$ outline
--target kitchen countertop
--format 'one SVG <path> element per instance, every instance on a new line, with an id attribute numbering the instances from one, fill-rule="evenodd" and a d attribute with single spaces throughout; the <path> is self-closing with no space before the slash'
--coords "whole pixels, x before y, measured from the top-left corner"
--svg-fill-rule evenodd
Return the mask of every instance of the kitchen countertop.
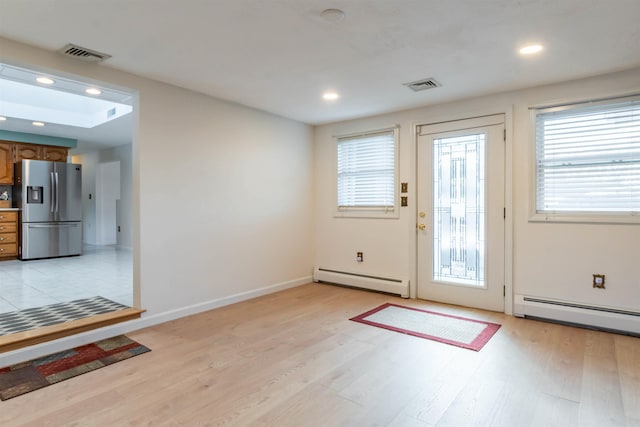
<path id="1" fill-rule="evenodd" d="M 18 211 L 21 209 L 17 208 L 0 208 L 0 211 Z"/>

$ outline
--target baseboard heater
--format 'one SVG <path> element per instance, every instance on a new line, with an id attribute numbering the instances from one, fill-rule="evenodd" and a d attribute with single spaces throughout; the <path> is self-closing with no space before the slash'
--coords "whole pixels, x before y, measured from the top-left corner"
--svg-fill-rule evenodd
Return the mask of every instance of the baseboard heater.
<path id="1" fill-rule="evenodd" d="M 323 282 L 343 285 L 361 288 L 394 294 L 397 294 L 404 298 L 409 298 L 410 292 L 410 285 L 409 280 L 388 278 L 349 272 L 333 270 L 319 267 L 315 267 L 313 273 L 313 282 Z"/>
<path id="2" fill-rule="evenodd" d="M 514 295 L 514 314 L 519 317 L 534 318 L 553 321 L 592 328 L 625 333 L 633 335 L 640 335 L 640 311 L 576 303 L 523 295 Z"/>

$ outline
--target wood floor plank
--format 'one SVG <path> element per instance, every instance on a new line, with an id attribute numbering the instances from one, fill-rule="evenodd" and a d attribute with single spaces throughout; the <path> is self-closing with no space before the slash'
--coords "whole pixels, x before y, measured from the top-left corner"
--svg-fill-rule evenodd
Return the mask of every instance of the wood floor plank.
<path id="1" fill-rule="evenodd" d="M 553 325 L 554 329 L 551 343 L 549 347 L 545 347 L 545 351 L 549 351 L 549 357 L 544 374 L 542 387 L 542 391 L 549 395 L 575 402 L 580 400 L 582 386 L 584 357 L 586 342 L 586 330 L 565 327 L 558 325 Z"/>
<path id="2" fill-rule="evenodd" d="M 403 413 L 411 418 L 415 418 L 430 425 L 436 425 L 464 387 L 465 387 L 473 373 L 479 368 L 480 359 L 477 353 L 456 349 L 458 351 L 448 353 L 444 363 L 436 365 L 439 369 L 435 375 L 425 378 L 425 388 L 403 409 Z M 445 353 L 443 350 L 438 353 Z"/>
<path id="3" fill-rule="evenodd" d="M 640 346 L 637 344 L 640 338 L 636 337 L 624 336 L 619 335 L 614 337 L 615 352 L 622 395 L 624 411 L 629 425 L 640 426 Z"/>
<path id="4" fill-rule="evenodd" d="M 626 426 L 626 419 L 622 399 L 622 394 L 614 344 L 614 335 L 603 332 L 589 331 L 586 334 L 586 346 L 584 360 L 583 376 L 579 410 L 579 423 L 583 425 L 606 426 Z"/>
<path id="5" fill-rule="evenodd" d="M 338 396 L 336 392 L 320 384 L 311 384 L 290 399 L 275 406 L 251 423 L 256 426 L 269 426 L 296 427 L 308 425 L 320 425 L 333 426 L 344 425 L 345 420 L 353 419 L 366 409 L 350 400 Z"/>
<path id="6" fill-rule="evenodd" d="M 0 426 L 33 426 L 226 425 L 235 426 L 486 426 L 523 425 L 593 426 L 638 425 L 640 403 L 640 339 L 586 330 L 476 310 L 320 284 L 310 284 L 170 322 L 127 334 L 133 339 L 151 348 L 151 352 L 19 397 L 0 403 Z M 501 329 L 479 353 L 354 322 L 347 319 L 388 302 L 501 323 Z"/>
<path id="7" fill-rule="evenodd" d="M 531 420 L 531 427 L 577 427 L 579 418 L 579 402 L 569 400 L 543 393 L 536 402 L 538 402 Z"/>

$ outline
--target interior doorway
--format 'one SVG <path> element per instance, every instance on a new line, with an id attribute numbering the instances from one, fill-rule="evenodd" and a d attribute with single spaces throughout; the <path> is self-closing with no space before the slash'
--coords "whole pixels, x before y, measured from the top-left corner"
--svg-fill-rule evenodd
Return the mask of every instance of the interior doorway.
<path id="1" fill-rule="evenodd" d="M 120 162 L 116 161 L 98 164 L 96 175 L 96 226 L 98 245 L 117 245 L 117 229 L 118 225 L 117 216 L 117 206 L 120 199 Z"/>
<path id="2" fill-rule="evenodd" d="M 420 126 L 417 135 L 418 207 L 417 253 L 418 279 L 417 294 L 419 298 L 495 311 L 504 312 L 505 213 L 505 155 L 504 114 Z"/>

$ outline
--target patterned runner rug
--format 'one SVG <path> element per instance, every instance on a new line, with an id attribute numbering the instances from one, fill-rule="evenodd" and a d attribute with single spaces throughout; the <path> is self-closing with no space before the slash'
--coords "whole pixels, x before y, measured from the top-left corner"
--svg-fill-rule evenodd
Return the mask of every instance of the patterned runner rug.
<path id="1" fill-rule="evenodd" d="M 122 335 L 90 344 L 14 365 L 0 369 L 0 399 L 4 401 L 94 370 L 151 351 L 150 349 Z"/>
<path id="2" fill-rule="evenodd" d="M 96 296 L 90 298 L 54 304 L 41 307 L 33 308 L 0 314 L 0 336 L 21 332 L 34 329 L 45 326 L 49 326 L 69 321 L 128 308 L 128 307 L 100 296 Z"/>
<path id="3" fill-rule="evenodd" d="M 499 329 L 502 325 L 477 320 L 387 303 L 372 310 L 350 319 L 354 321 L 406 334 L 477 351 L 481 349 Z"/>

